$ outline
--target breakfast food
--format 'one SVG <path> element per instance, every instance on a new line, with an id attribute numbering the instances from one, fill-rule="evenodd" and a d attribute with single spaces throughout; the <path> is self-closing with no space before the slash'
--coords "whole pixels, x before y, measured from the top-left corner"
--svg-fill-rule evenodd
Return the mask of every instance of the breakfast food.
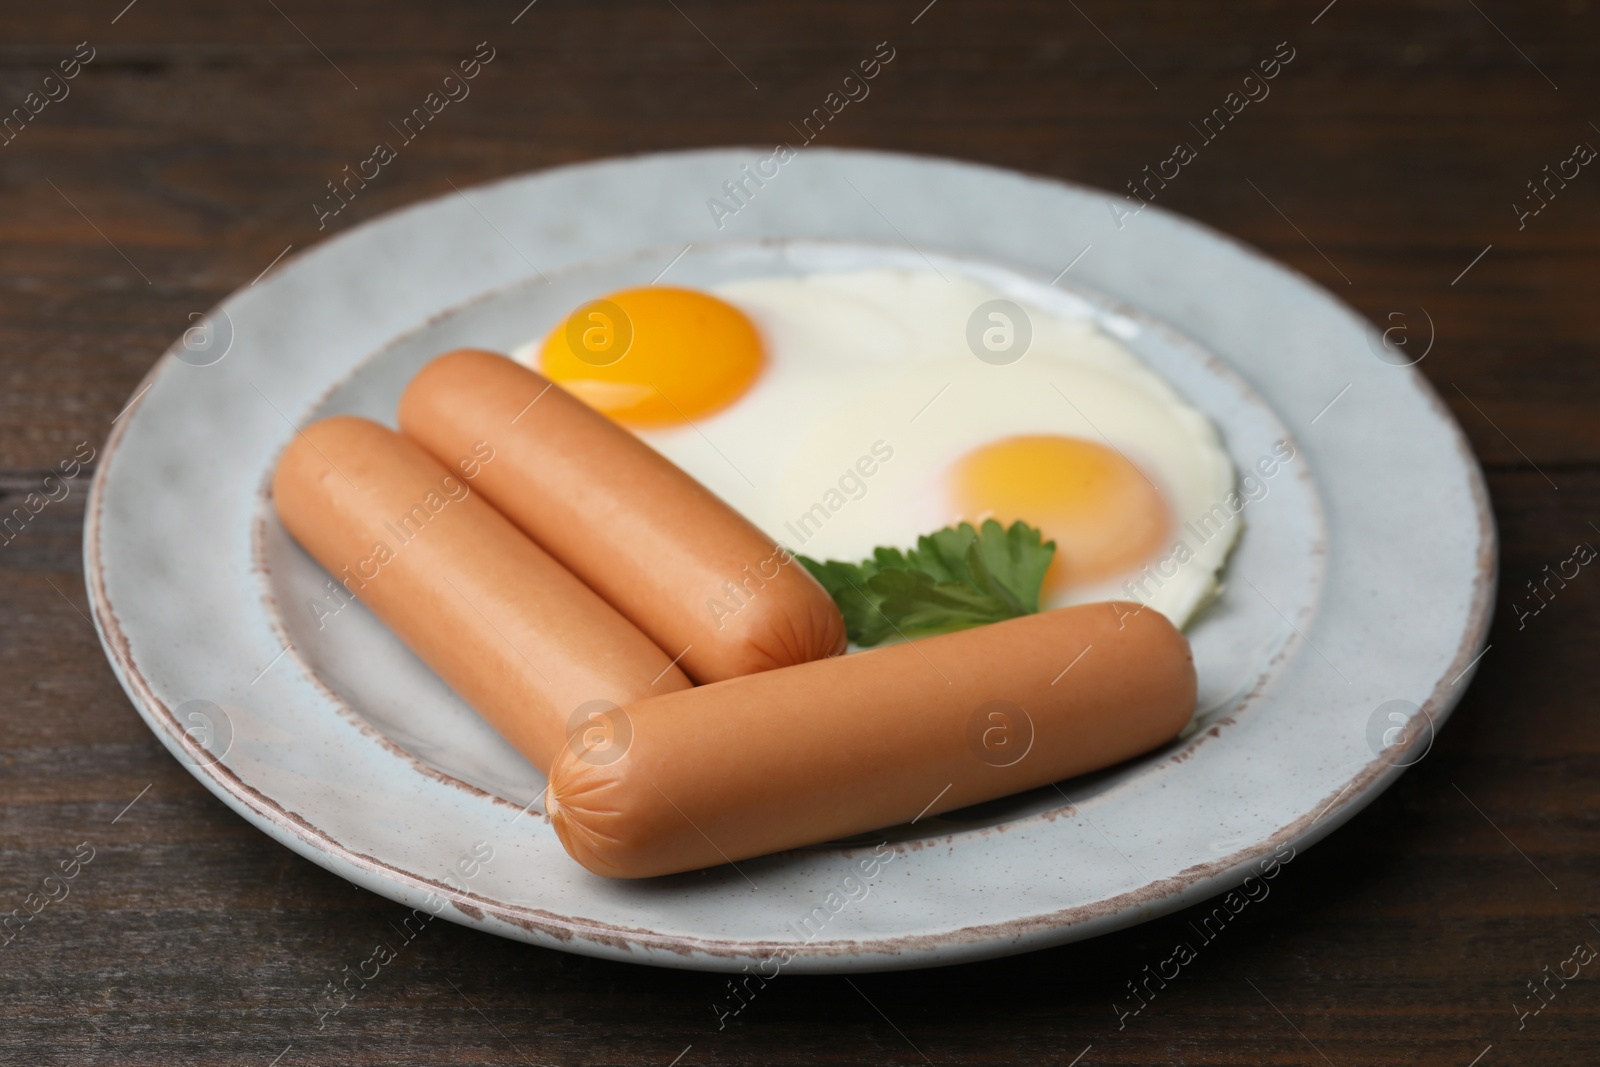
<path id="1" fill-rule="evenodd" d="M 839 654 L 846 642 L 843 618 L 827 592 L 775 541 L 646 444 L 556 384 L 500 355 L 478 350 L 458 350 L 435 359 L 416 376 L 401 398 L 399 416 L 402 431 L 440 459 L 464 454 L 480 439 L 495 448 L 496 462 L 483 468 L 473 486 L 522 530 L 649 636 L 698 683 L 713 682 Z"/>
<path id="2" fill-rule="evenodd" d="M 1244 526 L 1237 507 L 1226 503 L 1239 487 L 1234 465 L 1210 421 L 1128 347 L 1152 327 L 1097 309 L 1067 291 L 1041 286 L 1019 293 L 1011 280 L 943 269 L 944 277 L 926 269 L 887 268 L 745 278 L 713 285 L 705 295 L 680 289 L 634 290 L 586 304 L 555 329 L 512 354 L 617 419 L 792 551 L 815 559 L 860 560 L 879 546 L 909 547 L 922 534 L 961 522 L 1024 520 L 1059 546 L 1042 594 L 1044 608 L 1122 598 L 1146 603 L 1183 628 L 1217 594 L 1217 577 Z M 572 324 L 617 325 L 619 337 L 631 317 L 635 339 L 626 354 L 601 368 L 571 356 Z M 618 404 L 629 391 L 656 396 L 661 407 L 646 415 Z M 716 329 L 697 330 L 700 304 L 719 307 Z M 676 361 L 665 363 L 673 322 L 686 332 Z M 733 314 L 752 324 L 761 344 L 757 353 Z M 658 292 L 651 306 L 641 307 L 640 292 Z"/>
<path id="3" fill-rule="evenodd" d="M 594 744 L 569 746 L 553 767 L 545 800 L 552 824 L 568 852 L 591 872 L 613 877 L 646 877 L 716 865 L 905 822 L 1049 783 L 1139 755 L 1173 738 L 1191 717 L 1197 689 L 1188 641 L 1160 614 L 1126 602 L 1077 606 L 648 698 L 614 712 L 616 728 Z"/>
<path id="4" fill-rule="evenodd" d="M 481 479 L 506 461 L 481 437 L 465 441 L 446 467 L 404 437 L 369 420 L 343 416 L 322 420 L 297 433 L 279 461 L 272 484 L 275 508 L 286 529 L 352 594 L 362 601 L 533 764 L 547 771 L 587 709 L 601 702 L 625 703 L 690 687 L 689 681 L 661 649 L 483 500 L 476 490 Z"/>
<path id="5" fill-rule="evenodd" d="M 568 853 L 592 873 L 634 879 L 708 867 L 905 823 L 1117 764 L 1175 739 L 1194 716 L 1198 680 L 1184 628 L 1211 599 L 1241 528 L 1234 468 L 1211 422 L 1122 344 L 1143 327 L 1048 287 L 1021 306 L 1001 281 L 897 269 L 751 278 L 704 291 L 658 286 L 621 290 L 584 303 L 508 357 L 477 349 L 452 350 L 423 366 L 399 399 L 400 435 L 367 420 L 337 417 L 310 426 L 286 450 L 273 485 L 278 511 L 291 533 L 533 763 L 547 772 L 546 813 Z"/>

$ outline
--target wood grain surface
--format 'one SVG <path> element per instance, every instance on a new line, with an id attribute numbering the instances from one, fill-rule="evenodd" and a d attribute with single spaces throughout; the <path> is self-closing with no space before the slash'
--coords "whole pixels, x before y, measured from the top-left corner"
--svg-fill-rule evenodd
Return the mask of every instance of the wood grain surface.
<path id="1" fill-rule="evenodd" d="M 719 1030 L 725 979 L 578 958 L 434 923 L 345 1010 L 319 1027 L 313 1005 L 404 913 L 277 846 L 211 797 L 149 734 L 112 677 L 86 616 L 79 541 L 85 476 L 0 546 L 0 913 L 19 906 L 67 862 L 71 889 L 0 947 L 0 1064 L 593 1064 L 840 1063 L 1561 1065 L 1600 1062 L 1600 963 L 1565 982 L 1549 979 L 1584 941 L 1600 947 L 1600 731 L 1596 731 L 1600 574 L 1587 568 L 1535 616 L 1518 618 L 1528 582 L 1600 534 L 1600 168 L 1547 187 L 1538 215 L 1529 190 L 1584 142 L 1600 145 L 1600 12 L 1586 0 L 1145 0 L 730 3 L 720 0 L 473 2 L 93 0 L 0 7 L 0 116 L 65 86 L 0 145 L 0 514 L 8 514 L 80 447 L 97 449 L 154 358 L 199 314 L 291 252 L 414 200 L 516 172 L 628 152 L 781 140 L 876 42 L 891 41 L 897 59 L 818 141 L 961 157 L 1123 190 L 1284 41 L 1296 58 L 1246 112 L 1161 191 L 1157 200 L 1290 263 L 1377 321 L 1436 341 L 1422 365 L 1485 464 L 1503 544 L 1499 609 L 1479 676 L 1427 758 L 1347 826 L 1304 855 L 1135 1015 L 1127 986 L 1168 957 L 1196 914 L 1181 913 L 1087 943 L 995 962 L 907 974 L 780 978 Z M 497 50 L 465 101 L 451 106 L 321 232 L 313 204 L 481 41 Z M 83 41 L 94 54 L 69 82 L 43 82 Z M 1355 395 L 1337 417 L 1364 417 Z"/>

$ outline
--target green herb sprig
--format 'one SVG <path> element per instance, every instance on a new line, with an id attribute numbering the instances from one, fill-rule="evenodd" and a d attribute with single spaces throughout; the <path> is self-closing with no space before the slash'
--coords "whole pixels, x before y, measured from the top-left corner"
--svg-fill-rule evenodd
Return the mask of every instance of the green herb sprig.
<path id="1" fill-rule="evenodd" d="M 876 548 L 871 558 L 855 564 L 834 560 L 820 562 L 802 555 L 797 557 L 840 606 L 850 640 L 861 647 L 870 647 L 892 638 L 915 638 L 947 633 L 1038 612 L 1040 587 L 1056 550 L 1054 541 L 1043 541 L 1040 531 L 1019 521 L 1007 528 L 991 518 L 976 529 L 968 522 L 919 537 L 915 549 Z"/>

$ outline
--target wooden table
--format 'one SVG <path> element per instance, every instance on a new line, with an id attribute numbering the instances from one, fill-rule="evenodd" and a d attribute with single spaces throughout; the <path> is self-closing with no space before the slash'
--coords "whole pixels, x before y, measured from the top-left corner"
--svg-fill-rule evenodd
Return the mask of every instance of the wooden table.
<path id="1" fill-rule="evenodd" d="M 416 199 L 512 173 L 618 153 L 782 139 L 881 40 L 897 57 L 821 141 L 963 157 L 1121 190 L 1286 43 L 1295 56 L 1258 100 L 1159 193 L 1158 202 L 1254 244 L 1332 289 L 1375 321 L 1436 345 L 1421 366 L 1464 427 L 1487 470 L 1502 540 L 1500 607 L 1479 676 L 1429 756 L 1365 812 L 1305 856 L 1136 1016 L 1125 988 L 1189 935 L 1185 912 L 1091 942 L 989 963 L 910 974 L 783 978 L 719 1032 L 725 978 L 594 961 L 435 924 L 354 1003 L 320 1029 L 311 1005 L 402 913 L 277 846 L 207 794 L 151 737 L 112 677 L 86 618 L 79 535 L 87 480 L 80 476 L 0 549 L 0 911 L 15 907 L 81 844 L 94 852 L 60 899 L 0 950 L 0 1061 L 9 1064 L 556 1064 L 863 1063 L 1576 1065 L 1600 1061 L 1600 963 L 1564 983 L 1549 978 L 1583 941 L 1600 947 L 1600 734 L 1595 727 L 1600 571 L 1587 567 L 1533 617 L 1525 584 L 1600 535 L 1600 372 L 1595 299 L 1600 273 L 1600 174 L 1591 167 L 1529 194 L 1583 142 L 1600 145 L 1600 16 L 1586 0 L 1295 0 L 1148 2 L 729 3 L 695 0 L 476 2 L 96 0 L 80 5 L 8 4 L 0 49 L 0 108 L 35 107 L 0 149 L 0 510 L 7 514 L 80 447 L 97 449 L 151 361 L 198 314 L 293 250 Z M 319 232 L 314 203 L 481 41 L 497 51 L 471 90 Z"/>

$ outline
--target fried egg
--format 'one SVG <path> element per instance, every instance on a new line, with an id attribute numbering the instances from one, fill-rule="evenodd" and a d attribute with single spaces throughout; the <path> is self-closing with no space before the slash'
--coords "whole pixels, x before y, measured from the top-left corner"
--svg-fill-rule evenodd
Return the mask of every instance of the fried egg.
<path id="1" fill-rule="evenodd" d="M 1092 307 L 1053 291 L 1051 307 L 1019 302 L 981 279 L 899 268 L 745 279 L 702 291 L 656 286 L 604 295 L 578 309 L 515 355 L 644 438 L 794 552 L 820 559 L 863 560 L 877 546 L 912 547 L 918 536 L 957 522 L 1026 521 L 1057 545 L 1041 598 L 1046 607 L 1126 598 L 1150 605 L 1184 627 L 1211 598 L 1242 525 L 1236 508 L 1225 507 L 1237 475 L 1212 423 L 1110 333 Z"/>

